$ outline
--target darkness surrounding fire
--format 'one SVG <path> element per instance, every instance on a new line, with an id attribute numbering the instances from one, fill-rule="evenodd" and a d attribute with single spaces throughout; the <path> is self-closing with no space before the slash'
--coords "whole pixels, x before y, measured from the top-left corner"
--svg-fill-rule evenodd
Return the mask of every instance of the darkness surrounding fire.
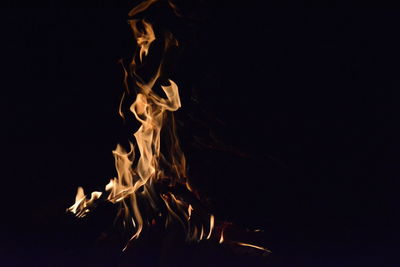
<path id="1" fill-rule="evenodd" d="M 212 242 L 186 244 L 177 239 L 177 233 L 159 231 L 144 237 L 126 253 L 121 253 L 119 229 L 113 229 L 115 208 L 107 204 L 100 206 L 91 215 L 79 220 L 65 213 L 65 208 L 72 205 L 78 184 L 89 191 L 98 190 L 115 174 L 111 150 L 132 132 L 117 114 L 121 94 L 123 74 L 118 59 L 131 56 L 133 38 L 126 20 L 128 11 L 135 3 L 128 2 L 116 8 L 98 4 L 88 8 L 1 9 L 1 102 L 2 194 L 0 262 L 2 266 L 120 266 L 355 266 L 396 266 L 397 259 L 392 257 L 398 237 L 399 144 L 397 99 L 400 40 L 397 35 L 400 18 L 399 11 L 356 9 L 327 9 L 286 6 L 278 8 L 255 5 L 245 7 L 238 3 L 195 0 L 176 2 L 187 17 L 181 18 L 156 10 L 155 19 L 172 29 L 181 45 L 175 60 L 169 63 L 171 78 L 179 84 L 182 106 L 176 113 L 179 137 L 188 160 L 189 176 L 218 218 L 235 223 L 238 229 L 264 229 L 260 234 L 246 237 L 272 250 L 272 255 L 264 257 L 251 250 L 237 250 Z"/>

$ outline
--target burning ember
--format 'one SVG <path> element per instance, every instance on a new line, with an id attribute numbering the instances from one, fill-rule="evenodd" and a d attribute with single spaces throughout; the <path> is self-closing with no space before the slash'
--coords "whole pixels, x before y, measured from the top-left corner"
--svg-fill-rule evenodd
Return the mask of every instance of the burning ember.
<path id="1" fill-rule="evenodd" d="M 84 217 L 97 205 L 104 200 L 119 205 L 118 214 L 124 226 L 130 233 L 129 241 L 139 238 L 143 230 L 162 225 L 167 229 L 173 225 L 180 225 L 185 231 L 187 241 L 197 241 L 212 239 L 222 243 L 233 244 L 268 252 L 265 248 L 247 243 L 232 241 L 226 238 L 226 229 L 231 224 L 224 222 L 218 223 L 213 214 L 208 213 L 201 201 L 199 195 L 191 186 L 187 177 L 185 156 L 182 151 L 177 136 L 173 112 L 181 108 L 181 103 L 177 84 L 173 81 L 164 77 L 164 66 L 162 58 L 152 72 L 151 78 L 145 78 L 149 73 L 147 62 L 152 45 L 155 40 L 162 41 L 164 54 L 178 46 L 178 42 L 170 32 L 161 37 L 156 36 L 153 26 L 147 20 L 135 18 L 158 0 L 147 0 L 133 8 L 129 13 L 129 22 L 137 43 L 137 49 L 129 63 L 121 62 L 124 68 L 125 80 L 124 78 L 125 90 L 122 96 L 119 111 L 120 116 L 125 119 L 132 115 L 140 124 L 140 128 L 133 134 L 136 144 L 130 143 L 128 150 L 119 144 L 113 152 L 117 176 L 111 179 L 102 192 L 94 191 L 88 197 L 82 187 L 78 188 L 74 204 L 67 210 L 79 217 Z M 128 103 L 129 111 L 123 110 L 130 98 L 137 95 L 132 104 Z M 169 3 L 175 14 L 179 14 L 174 4 Z M 140 74 L 146 68 L 146 74 Z"/>

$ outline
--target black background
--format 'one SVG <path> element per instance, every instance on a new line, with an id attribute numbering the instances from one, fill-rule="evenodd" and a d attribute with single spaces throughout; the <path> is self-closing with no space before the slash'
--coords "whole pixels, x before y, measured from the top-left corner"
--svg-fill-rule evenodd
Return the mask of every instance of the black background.
<path id="1" fill-rule="evenodd" d="M 189 163 L 189 173 L 217 216 L 245 227 L 265 229 L 264 244 L 274 252 L 266 266 L 396 266 L 395 251 L 398 235 L 399 144 L 398 139 L 399 37 L 400 11 L 377 9 L 355 9 L 350 7 L 320 8 L 298 5 L 279 7 L 199 0 L 188 3 L 178 3 L 186 18 L 173 20 L 158 14 L 160 23 L 166 21 L 181 42 L 180 49 L 171 65 L 171 77 L 180 87 L 183 107 L 177 114 L 180 138 Z M 90 219 L 79 221 L 65 215 L 65 208 L 72 205 L 77 186 L 83 186 L 89 191 L 102 188 L 115 173 L 111 151 L 117 143 L 125 141 L 129 132 L 116 113 L 122 89 L 122 70 L 117 60 L 129 57 L 134 48 L 132 35 L 126 20 L 133 2 L 110 8 L 100 2 L 88 8 L 66 8 L 62 7 L 1 9 L 1 167 L 1 235 L 0 260 L 7 266 L 81 264 L 78 256 L 85 254 L 100 233 L 111 224 L 113 217 L 101 212 Z M 109 259 L 120 255 L 111 249 Z"/>

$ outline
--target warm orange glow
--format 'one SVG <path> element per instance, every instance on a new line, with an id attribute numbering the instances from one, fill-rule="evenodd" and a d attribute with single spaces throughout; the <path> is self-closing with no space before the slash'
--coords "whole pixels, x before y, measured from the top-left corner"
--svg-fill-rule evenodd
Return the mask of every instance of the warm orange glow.
<path id="1" fill-rule="evenodd" d="M 96 200 L 100 198 L 103 192 L 99 192 L 95 191 L 91 193 L 91 198 L 88 200 L 85 195 L 82 187 L 78 187 L 77 193 L 75 199 L 75 204 L 69 208 L 67 210 L 73 213 L 78 217 L 83 217 L 85 216 L 87 212 L 89 212 L 88 206 L 91 206 L 94 202 Z"/>
<path id="2" fill-rule="evenodd" d="M 154 214 L 164 219 L 166 228 L 172 223 L 177 222 L 187 230 L 187 240 L 199 240 L 203 238 L 204 228 L 200 220 L 192 220 L 195 213 L 194 206 L 171 192 L 158 193 L 154 185 L 161 180 L 169 181 L 170 186 L 181 184 L 192 191 L 186 177 L 186 161 L 177 137 L 172 113 L 181 107 L 178 85 L 169 78 L 167 84 L 159 85 L 165 96 L 164 98 L 153 91 L 163 72 L 161 59 L 158 67 L 152 77 L 147 82 L 137 74 L 136 69 L 144 61 L 150 50 L 151 45 L 156 38 L 153 26 L 143 19 L 133 19 L 136 14 L 145 10 L 157 1 L 148 0 L 138 5 L 129 12 L 129 21 L 137 44 L 138 54 L 138 60 L 133 56 L 129 68 L 125 68 L 123 61 L 125 91 L 122 96 L 118 111 L 119 115 L 124 119 L 128 114 L 123 111 L 123 104 L 127 99 L 131 86 L 137 89 L 136 99 L 130 106 L 129 110 L 134 118 L 141 123 L 139 128 L 133 135 L 136 144 L 129 143 L 129 150 L 118 144 L 113 153 L 117 176 L 111 179 L 105 187 L 105 199 L 113 203 L 120 203 L 119 215 L 123 217 L 125 226 L 131 225 L 132 233 L 131 240 L 139 237 L 144 227 L 155 224 Z M 83 189 L 79 186 L 74 204 L 67 210 L 81 217 L 89 212 L 95 200 L 99 199 L 102 194 L 101 192 L 93 192 L 90 199 L 86 199 Z M 161 151 L 161 133 L 167 118 L 169 122 L 167 129 L 169 138 L 167 151 Z M 168 52 L 169 47 L 179 45 L 172 34 L 165 34 L 164 51 Z M 211 237 L 214 226 L 214 216 L 211 214 L 208 229 L 207 240 Z M 146 214 L 143 210 L 143 202 L 153 210 L 153 214 Z M 133 78 L 133 84 L 129 84 L 129 77 Z M 170 2 L 171 7 L 176 11 L 176 7 Z M 159 205 L 164 202 L 164 206 Z"/>
<path id="3" fill-rule="evenodd" d="M 214 226 L 214 215 L 211 215 L 210 217 L 210 221 L 209 232 L 206 239 L 210 239 Z"/>
<path id="4" fill-rule="evenodd" d="M 130 240 L 137 239 L 146 227 L 151 227 L 161 221 L 167 227 L 173 224 L 181 225 L 186 230 L 186 239 L 199 241 L 205 238 L 217 241 L 218 237 L 215 230 L 215 218 L 213 214 L 201 213 L 196 205 L 171 189 L 177 185 L 198 198 L 197 194 L 190 185 L 187 176 L 186 160 L 181 148 L 176 132 L 173 112 L 181 108 L 181 104 L 178 85 L 172 80 L 163 78 L 163 58 L 160 59 L 152 76 L 146 80 L 137 73 L 137 68 L 144 64 L 148 55 L 151 51 L 152 43 L 156 40 L 155 31 L 148 21 L 132 18 L 137 14 L 144 11 L 158 0 L 147 0 L 132 9 L 129 13 L 129 22 L 136 41 L 137 49 L 128 65 L 121 61 L 124 73 L 124 82 L 125 90 L 122 95 L 118 110 L 119 115 L 124 119 L 129 115 L 136 119 L 140 125 L 136 132 L 132 133 L 132 137 L 135 141 L 129 142 L 128 150 L 118 143 L 113 153 L 115 163 L 116 177 L 111 178 L 104 188 L 104 192 L 93 192 L 88 200 L 82 187 L 78 188 L 74 204 L 67 210 L 82 218 L 93 208 L 96 200 L 102 199 L 119 205 L 118 215 L 123 219 L 123 225 L 131 231 Z M 163 36 L 165 42 L 155 42 L 163 44 L 165 54 L 173 46 L 177 46 L 178 42 L 170 32 Z M 136 97 L 133 103 L 129 102 L 129 110 L 124 111 L 125 103 L 132 94 L 131 88 L 136 89 Z M 264 248 L 249 244 L 235 242 L 239 245 L 269 251 Z M 224 243 L 224 228 L 219 235 L 219 243 Z M 177 15 L 178 11 L 173 2 L 168 3 Z M 168 140 L 161 140 L 162 130 Z M 155 92 L 156 86 L 159 90 L 164 97 Z M 162 146 L 162 141 L 167 144 Z M 166 187 L 160 190 L 162 186 Z"/>
<path id="5" fill-rule="evenodd" d="M 224 242 L 224 229 L 222 229 L 219 242 L 220 244 Z"/>
<path id="6" fill-rule="evenodd" d="M 188 220 L 190 220 L 193 209 L 191 205 L 189 203 L 188 212 Z"/>
<path id="7" fill-rule="evenodd" d="M 238 245 L 243 246 L 249 247 L 261 250 L 268 252 L 272 252 L 271 251 L 265 248 L 258 246 L 250 244 L 245 243 L 237 242 Z"/>
<path id="8" fill-rule="evenodd" d="M 138 46 L 140 47 L 139 58 L 142 63 L 143 57 L 143 56 L 147 56 L 151 43 L 156 39 L 154 33 L 152 26 L 144 20 L 141 21 L 142 24 L 144 28 L 144 31 L 141 31 L 138 27 L 138 25 L 139 21 L 133 19 L 129 21 L 137 41 Z"/>
<path id="9" fill-rule="evenodd" d="M 137 5 L 137 6 L 130 10 L 129 15 L 131 17 L 135 16 L 137 14 L 146 10 L 149 6 L 158 1 L 159 0 L 146 0 L 148 1 L 143 1 L 143 2 Z"/>

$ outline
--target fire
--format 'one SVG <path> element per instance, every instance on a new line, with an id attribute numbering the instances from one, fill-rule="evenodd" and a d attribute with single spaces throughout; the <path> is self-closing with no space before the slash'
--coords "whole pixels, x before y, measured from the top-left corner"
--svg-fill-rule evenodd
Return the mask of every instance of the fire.
<path id="1" fill-rule="evenodd" d="M 161 59 L 151 78 L 146 81 L 136 70 L 144 64 L 154 42 L 157 38 L 152 24 L 145 20 L 134 18 L 137 14 L 145 10 L 158 0 L 147 0 L 132 9 L 129 13 L 129 22 L 137 44 L 137 50 L 134 54 L 128 66 L 123 63 L 125 77 L 124 82 L 126 91 L 122 95 L 119 111 L 120 116 L 124 119 L 129 115 L 134 117 L 141 125 L 133 135 L 136 144 L 129 142 L 129 150 L 118 144 L 113 153 L 117 175 L 104 187 L 104 192 L 92 192 L 88 199 L 82 187 L 78 188 L 74 204 L 67 210 L 79 217 L 84 217 L 94 208 L 97 201 L 107 201 L 120 205 L 118 214 L 132 231 L 130 240 L 138 238 L 144 229 L 160 222 L 168 227 L 172 224 L 180 224 L 186 231 L 187 240 L 199 240 L 212 238 L 215 232 L 215 216 L 203 210 L 195 200 L 197 195 L 190 186 L 187 178 L 185 157 L 180 147 L 175 128 L 173 113 L 181 107 L 178 85 L 172 79 L 167 79 L 165 84 L 159 85 L 162 81 L 163 67 L 163 60 Z M 164 37 L 164 51 L 168 52 L 171 47 L 179 45 L 170 33 Z M 130 88 L 134 88 L 137 92 L 135 100 L 129 107 L 129 114 L 123 111 L 124 103 L 132 93 Z M 167 151 L 161 151 L 161 136 L 162 130 L 167 132 Z M 175 192 L 175 188 L 180 186 L 189 193 L 191 197 Z M 265 250 L 260 247 L 243 243 L 235 242 L 239 245 Z M 223 229 L 219 237 L 219 243 L 225 242 Z M 154 89 L 159 86 L 165 97 L 160 96 Z M 174 13 L 178 14 L 177 8 L 173 3 L 169 3 Z"/>
<path id="2" fill-rule="evenodd" d="M 88 211 L 87 206 L 91 206 L 94 202 L 96 200 L 100 198 L 103 192 L 99 192 L 95 191 L 91 193 L 91 199 L 87 200 L 82 187 L 78 187 L 77 193 L 75 199 L 75 204 L 68 209 L 70 211 L 75 214 L 76 214 L 77 217 L 84 217 L 85 215 Z"/>
<path id="3" fill-rule="evenodd" d="M 125 99 L 125 95 L 131 93 L 129 88 L 134 87 L 138 90 L 135 101 L 130 105 L 129 111 L 141 124 L 138 130 L 133 134 L 137 145 L 131 143 L 128 150 L 118 144 L 113 152 L 117 177 L 112 178 L 105 187 L 105 200 L 114 203 L 121 203 L 119 214 L 127 222 L 131 225 L 134 230 L 131 239 L 137 238 L 145 226 L 154 221 L 155 214 L 165 220 L 166 227 L 175 220 L 181 223 L 187 230 L 189 239 L 202 239 L 205 226 L 201 225 L 199 230 L 196 221 L 191 218 L 196 211 L 193 206 L 182 198 L 170 192 L 157 192 L 156 183 L 168 182 L 171 187 L 177 183 L 186 185 L 187 189 L 191 190 L 186 178 L 186 162 L 177 138 L 172 113 L 181 107 L 178 86 L 173 80 L 168 79 L 169 84 L 160 86 L 166 97 L 162 97 L 153 90 L 162 73 L 162 59 L 152 78 L 146 82 L 137 74 L 136 69 L 144 62 L 152 44 L 156 39 L 153 27 L 148 21 L 130 18 L 129 22 L 137 43 L 138 57 L 134 55 L 128 69 L 124 68 L 127 93 L 124 92 L 119 109 L 120 116 L 125 118 L 125 114 L 122 110 L 122 103 Z M 83 188 L 79 187 L 74 204 L 67 210 L 79 217 L 85 216 L 94 206 L 94 202 L 102 196 L 103 192 L 92 192 L 90 200 L 85 196 Z M 166 153 L 161 152 L 161 132 L 167 119 L 173 124 L 169 126 L 171 148 Z M 150 0 L 142 3 L 129 12 L 129 16 L 133 17 L 138 13 L 145 10 L 156 1 Z M 172 45 L 177 45 L 177 41 L 169 34 L 165 39 L 164 51 L 168 51 Z M 211 237 L 214 221 L 214 215 L 210 216 L 207 239 Z M 134 85 L 127 84 L 129 77 L 134 79 Z M 135 162 L 135 149 L 138 153 L 138 157 Z M 147 211 L 150 206 L 152 213 Z"/>
<path id="4" fill-rule="evenodd" d="M 267 252 L 271 252 L 271 251 L 265 248 L 258 246 L 246 243 L 238 242 L 237 243 L 238 245 L 248 247 L 254 248 L 260 250 Z"/>

